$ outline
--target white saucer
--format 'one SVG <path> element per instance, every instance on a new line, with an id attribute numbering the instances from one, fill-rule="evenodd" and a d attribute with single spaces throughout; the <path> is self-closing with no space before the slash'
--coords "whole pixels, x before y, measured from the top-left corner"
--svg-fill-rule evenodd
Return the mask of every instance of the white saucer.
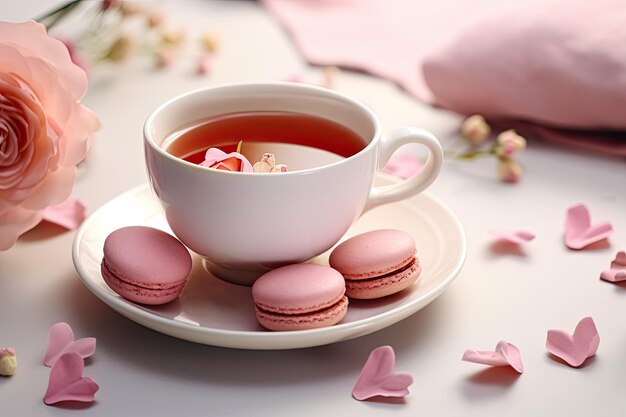
<path id="1" fill-rule="evenodd" d="M 349 231 L 345 238 L 366 231 L 385 228 L 401 229 L 411 234 L 416 240 L 418 253 L 423 269 L 420 277 L 413 287 L 398 294 L 379 300 L 363 301 L 351 300 L 348 313 L 342 322 L 334 326 L 320 329 L 288 332 L 272 332 L 264 330 L 256 321 L 250 288 L 227 283 L 211 275 L 204 269 L 201 256 L 193 255 L 194 266 L 186 286 L 179 299 L 164 306 L 151 307 L 139 305 L 121 298 L 106 285 L 100 273 L 104 239 L 114 230 L 129 225 L 144 225 L 159 228 L 171 232 L 147 184 L 127 191 L 104 205 L 85 221 L 77 233 L 73 247 L 73 260 L 80 277 L 89 290 L 117 312 L 151 329 L 179 338 L 204 344 L 226 347 L 250 349 L 285 349 L 309 347 L 333 343 L 359 337 L 387 327 L 415 313 L 439 296 L 449 285 L 460 271 L 466 255 L 466 240 L 458 219 L 444 204 L 424 193 L 410 199 L 374 209 L 362 216 Z M 312 260 L 317 263 L 327 263 L 328 252 Z M 382 185 L 394 181 L 388 177 L 381 177 L 376 181 Z"/>

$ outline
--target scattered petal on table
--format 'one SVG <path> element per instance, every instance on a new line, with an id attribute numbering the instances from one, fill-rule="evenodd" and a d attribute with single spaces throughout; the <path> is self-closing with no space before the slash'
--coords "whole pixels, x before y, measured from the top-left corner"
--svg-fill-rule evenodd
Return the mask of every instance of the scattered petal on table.
<path id="1" fill-rule="evenodd" d="M 359 376 L 355 386 L 352 392 L 353 397 L 358 400 L 365 400 L 375 396 L 394 397 L 404 397 L 409 393 L 408 388 L 413 382 L 413 378 L 411 374 L 406 372 L 394 372 L 395 364 L 395 354 L 393 348 L 389 346 L 382 346 L 372 351 L 369 356 Z"/>
<path id="2" fill-rule="evenodd" d="M 462 360 L 464 361 L 494 366 L 510 366 L 516 371 L 521 374 L 524 370 L 520 352 L 518 348 L 512 344 L 508 343 L 504 341 L 500 341 L 496 346 L 495 351 L 481 351 L 469 350 L 465 351 Z"/>
<path id="3" fill-rule="evenodd" d="M 611 224 L 606 221 L 598 223 L 594 225 L 591 224 L 591 217 L 588 208 L 583 204 L 579 204 L 569 208 L 567 214 L 565 229 L 565 243 L 568 248 L 573 249 L 582 249 L 587 246 L 606 238 L 611 234 L 613 230 Z"/>
<path id="4" fill-rule="evenodd" d="M 96 351 L 96 339 L 92 337 L 75 340 L 73 331 L 67 323 L 61 322 L 52 326 L 48 335 L 48 344 L 46 353 L 44 359 L 44 364 L 51 368 L 61 356 L 69 352 L 77 353 L 82 359 L 90 356 Z"/>
<path id="5" fill-rule="evenodd" d="M 75 199 L 68 199 L 59 204 L 47 207 L 44 211 L 43 220 L 56 224 L 71 230 L 75 229 L 85 220 L 85 212 L 86 206 L 81 200 Z"/>
<path id="6" fill-rule="evenodd" d="M 548 330 L 546 347 L 549 352 L 563 360 L 573 367 L 578 367 L 584 363 L 586 359 L 595 355 L 598 348 L 600 339 L 594 322 L 591 317 L 585 317 L 577 325 L 573 336 L 562 330 Z"/>
<path id="7" fill-rule="evenodd" d="M 393 156 L 384 168 L 383 171 L 387 173 L 404 179 L 412 177 L 419 172 L 423 165 L 420 159 L 416 155 L 407 153 L 397 156 Z"/>
<path id="8" fill-rule="evenodd" d="M 490 231 L 495 236 L 497 241 L 502 241 L 509 242 L 517 244 L 522 244 L 530 241 L 534 239 L 535 235 L 533 233 L 526 231 L 521 230 L 517 231 Z"/>
<path id="9" fill-rule="evenodd" d="M 609 269 L 602 272 L 600 278 L 606 281 L 613 282 L 617 282 L 626 280 L 626 251 L 621 251 L 617 253 L 615 260 L 614 258 Z"/>
<path id="10" fill-rule="evenodd" d="M 49 380 L 48 388 L 44 396 L 44 403 L 50 405 L 65 401 L 93 402 L 95 393 L 99 390 L 98 384 L 89 377 L 83 377 L 84 364 L 82 359 L 78 353 L 71 352 L 62 355 L 52 368 Z"/>

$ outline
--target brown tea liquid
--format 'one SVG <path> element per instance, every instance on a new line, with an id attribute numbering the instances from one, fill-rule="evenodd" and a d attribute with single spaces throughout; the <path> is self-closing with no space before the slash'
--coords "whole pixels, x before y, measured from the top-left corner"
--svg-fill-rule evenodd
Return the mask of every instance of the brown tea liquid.
<path id="1" fill-rule="evenodd" d="M 225 115 L 209 119 L 175 133 L 165 140 L 163 147 L 168 153 L 190 162 L 198 164 L 204 160 L 204 154 L 208 148 L 215 147 L 227 153 L 236 151 L 238 141 L 251 142 L 288 143 L 318 148 L 346 157 L 356 154 L 366 146 L 366 142 L 352 130 L 336 122 L 323 118 L 299 113 L 279 112 L 245 112 Z"/>

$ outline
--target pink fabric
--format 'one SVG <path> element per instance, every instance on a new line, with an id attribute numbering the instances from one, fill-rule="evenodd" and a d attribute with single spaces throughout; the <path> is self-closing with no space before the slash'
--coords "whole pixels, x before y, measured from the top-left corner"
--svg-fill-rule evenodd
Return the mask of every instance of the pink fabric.
<path id="1" fill-rule="evenodd" d="M 288 28 L 307 61 L 319 65 L 336 65 L 362 70 L 392 80 L 420 99 L 467 114 L 482 113 L 489 117 L 523 120 L 522 132 L 567 144 L 626 156 L 626 118 L 619 116 L 626 105 L 626 78 L 620 75 L 626 72 L 626 57 L 622 47 L 626 42 L 626 3 L 622 0 L 600 0 L 592 2 L 584 0 L 513 0 L 504 2 L 497 0 L 448 0 L 444 3 L 409 0 L 263 0 L 264 5 Z"/>
<path id="2" fill-rule="evenodd" d="M 438 104 L 463 114 L 476 113 L 482 114 L 487 118 L 514 118 L 561 128 L 621 130 L 626 128 L 624 113 L 626 106 L 626 55 L 623 50 L 626 43 L 626 3 L 622 0 L 572 1 L 557 2 L 545 7 L 525 8 L 514 13 L 507 13 L 484 21 L 459 35 L 450 43 L 425 59 L 423 63 L 423 75 Z"/>
<path id="3" fill-rule="evenodd" d="M 499 0 L 449 0 L 444 3 L 409 0 L 263 0 L 264 4 L 290 31 L 297 45 L 307 60 L 315 65 L 337 65 L 362 70 L 392 80 L 422 100 L 431 101 L 432 97 L 422 78 L 419 68 L 424 58 L 456 32 L 483 18 L 522 4 L 540 4 L 541 0 L 513 0 L 504 2 Z"/>

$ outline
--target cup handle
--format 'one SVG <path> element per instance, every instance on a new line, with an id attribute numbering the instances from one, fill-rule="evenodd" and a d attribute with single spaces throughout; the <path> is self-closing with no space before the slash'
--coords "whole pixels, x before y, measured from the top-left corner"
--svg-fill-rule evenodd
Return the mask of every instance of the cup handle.
<path id="1" fill-rule="evenodd" d="M 410 197 L 423 191 L 436 179 L 442 167 L 443 161 L 443 150 L 437 138 L 427 130 L 419 128 L 404 127 L 392 131 L 381 138 L 380 150 L 378 160 L 378 171 L 383 168 L 397 149 L 406 144 L 416 143 L 425 146 L 429 151 L 427 161 L 420 171 L 414 176 L 396 184 L 375 187 L 371 190 L 363 212 L 367 211 L 377 206 Z"/>

